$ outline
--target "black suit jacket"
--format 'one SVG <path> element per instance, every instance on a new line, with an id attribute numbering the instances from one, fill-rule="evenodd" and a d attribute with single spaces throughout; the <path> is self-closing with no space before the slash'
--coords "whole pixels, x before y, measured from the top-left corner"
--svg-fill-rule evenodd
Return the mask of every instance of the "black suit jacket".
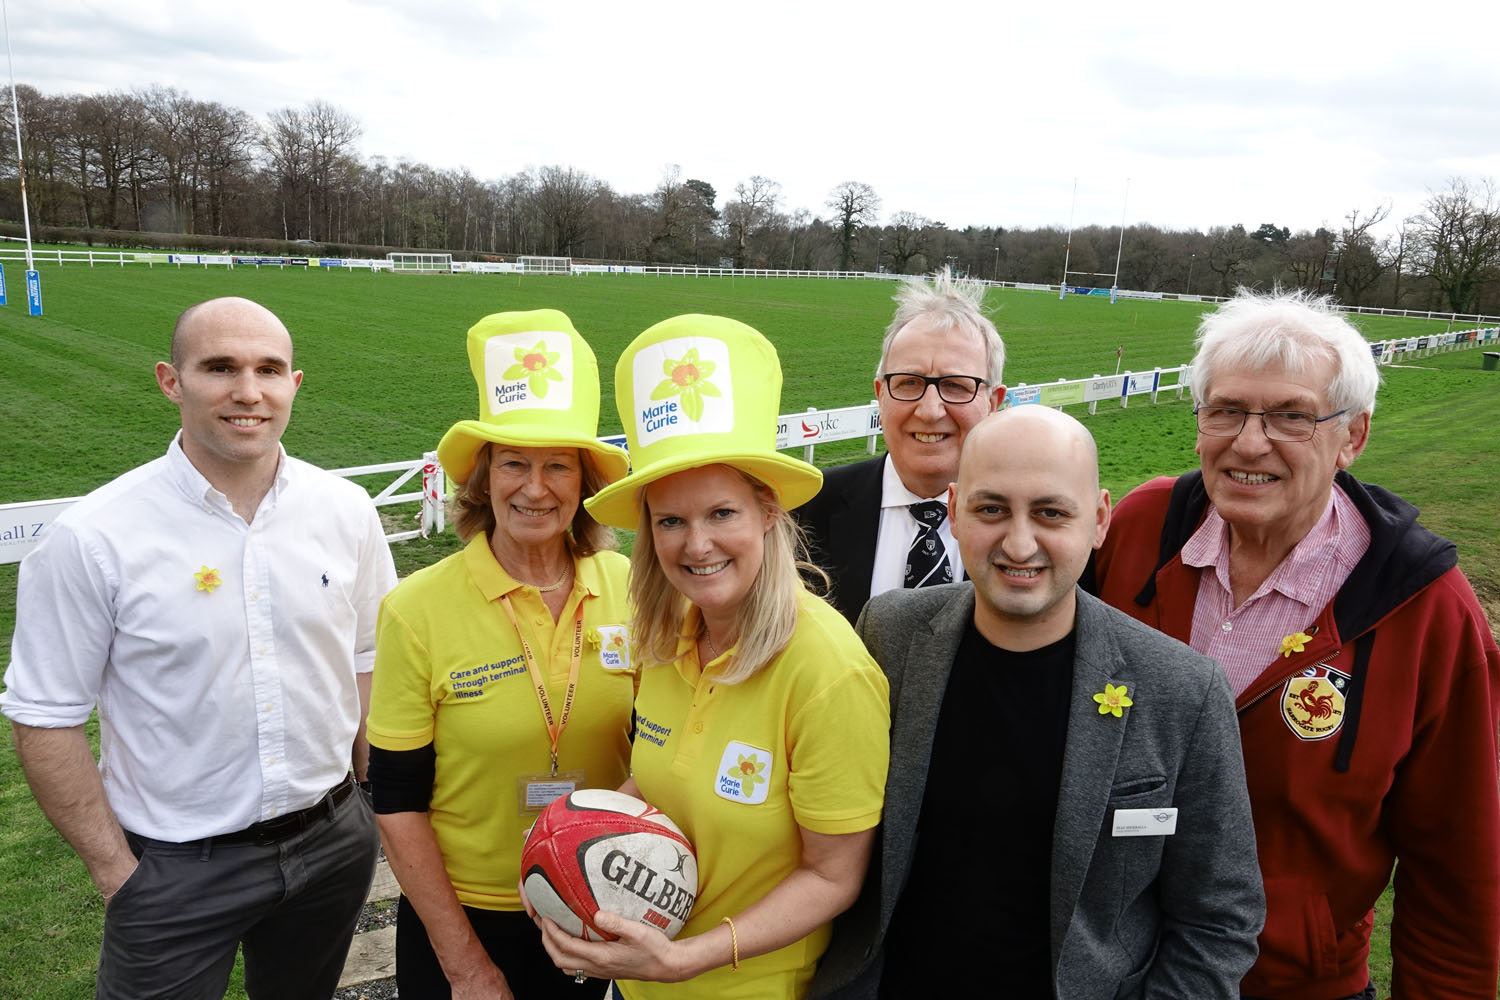
<path id="1" fill-rule="evenodd" d="M 885 454 L 871 459 L 825 470 L 821 491 L 810 501 L 792 512 L 808 535 L 813 561 L 829 572 L 834 586 L 828 600 L 853 624 L 869 597 L 881 510 L 882 482 Z"/>

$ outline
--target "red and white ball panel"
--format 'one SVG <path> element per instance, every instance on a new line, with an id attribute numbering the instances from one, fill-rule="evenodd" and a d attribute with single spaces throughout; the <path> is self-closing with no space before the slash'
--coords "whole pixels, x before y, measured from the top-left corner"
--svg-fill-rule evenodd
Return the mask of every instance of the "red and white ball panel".
<path id="1" fill-rule="evenodd" d="M 574 936 L 595 940 L 613 939 L 594 925 L 592 917 L 602 909 L 657 928 L 671 938 L 679 933 L 693 906 L 698 886 L 696 858 L 682 831 L 664 814 L 639 799 L 610 790 L 584 789 L 553 801 L 536 819 L 523 849 L 521 868 L 526 894 L 534 909 Z"/>

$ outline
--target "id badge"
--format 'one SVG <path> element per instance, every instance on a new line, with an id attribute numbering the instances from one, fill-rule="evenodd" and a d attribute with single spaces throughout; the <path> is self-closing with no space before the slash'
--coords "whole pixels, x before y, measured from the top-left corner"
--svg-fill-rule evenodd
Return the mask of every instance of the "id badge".
<path id="1" fill-rule="evenodd" d="M 584 786 L 585 773 L 581 770 L 563 770 L 554 774 L 547 772 L 518 775 L 516 781 L 518 813 L 524 816 L 535 816 L 556 798 L 563 797 Z"/>

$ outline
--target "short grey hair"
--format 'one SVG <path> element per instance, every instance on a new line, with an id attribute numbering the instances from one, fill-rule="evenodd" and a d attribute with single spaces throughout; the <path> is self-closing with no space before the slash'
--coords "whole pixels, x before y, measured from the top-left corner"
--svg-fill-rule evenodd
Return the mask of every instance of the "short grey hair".
<path id="1" fill-rule="evenodd" d="M 1241 287 L 1234 297 L 1201 319 L 1196 340 L 1197 352 L 1192 361 L 1191 388 L 1194 404 L 1202 405 L 1217 374 L 1229 368 L 1259 372 L 1278 366 L 1294 376 L 1303 374 L 1323 360 L 1333 362 L 1334 374 L 1325 391 L 1332 411 L 1345 411 L 1345 421 L 1373 411 L 1381 377 L 1369 344 L 1344 315 L 1336 311 L 1331 299 L 1302 290 L 1261 294 Z"/>
<path id="2" fill-rule="evenodd" d="M 886 330 L 876 371 L 876 379 L 884 378 L 888 353 L 897 334 L 914 320 L 923 319 L 928 326 L 945 333 L 956 332 L 977 338 L 984 346 L 986 358 L 985 383 L 992 388 L 1002 385 L 1005 356 L 1004 344 L 994 324 L 982 311 L 985 287 L 981 282 L 953 277 L 948 267 L 933 274 L 931 283 L 918 279 L 902 281 L 901 286 L 893 297 L 898 309 Z"/>

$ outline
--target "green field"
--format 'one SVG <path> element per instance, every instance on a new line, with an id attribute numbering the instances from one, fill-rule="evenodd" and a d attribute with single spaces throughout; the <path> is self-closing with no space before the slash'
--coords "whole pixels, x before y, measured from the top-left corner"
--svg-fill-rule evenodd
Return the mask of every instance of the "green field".
<path id="1" fill-rule="evenodd" d="M 282 315 L 296 339 L 296 364 L 307 372 L 285 442 L 290 453 L 329 467 L 418 458 L 457 419 L 475 416 L 477 401 L 464 354 L 463 333 L 475 320 L 490 312 L 548 306 L 565 310 L 597 352 L 606 385 L 600 432 L 619 431 L 610 389 L 614 362 L 630 338 L 655 321 L 684 312 L 722 313 L 755 325 L 778 346 L 786 378 L 780 412 L 868 403 L 881 334 L 892 311 L 890 283 L 869 281 L 671 277 L 411 276 L 330 270 L 41 266 L 46 316 L 27 317 L 19 267 L 11 265 L 11 306 L 0 310 L 0 412 L 7 444 L 0 451 L 0 503 L 80 494 L 161 453 L 177 426 L 176 410 L 161 397 L 150 370 L 165 355 L 172 321 L 185 306 L 216 295 L 243 294 Z M 1426 523 L 1459 543 L 1462 564 L 1487 599 L 1500 597 L 1500 536 L 1491 525 L 1500 464 L 1487 429 L 1500 393 L 1500 374 L 1480 371 L 1480 351 L 1468 349 L 1387 368 L 1370 447 L 1352 471 L 1397 490 L 1424 509 Z M 0 998 L 89 996 L 101 913 L 80 863 L 40 817 L 16 766 L 7 726 L 0 738 L 0 810 L 8 817 L 0 841 Z M 997 288 L 988 300 L 1011 355 L 1005 380 L 1012 385 L 1113 373 L 1118 345 L 1130 370 L 1188 362 L 1201 304 L 1108 301 Z M 1190 404 L 1165 394 L 1156 406 L 1137 396 L 1126 411 L 1105 403 L 1094 417 L 1073 406 L 1100 441 L 1102 481 L 1117 496 L 1152 475 L 1177 473 L 1196 466 Z M 1361 317 L 1357 323 L 1372 339 L 1444 331 L 1442 322 Z M 0 663 L 8 662 L 17 567 L 0 566 Z M 444 539 L 395 546 L 405 572 L 453 548 L 451 533 Z M 862 441 L 819 447 L 820 465 L 862 455 Z"/>

